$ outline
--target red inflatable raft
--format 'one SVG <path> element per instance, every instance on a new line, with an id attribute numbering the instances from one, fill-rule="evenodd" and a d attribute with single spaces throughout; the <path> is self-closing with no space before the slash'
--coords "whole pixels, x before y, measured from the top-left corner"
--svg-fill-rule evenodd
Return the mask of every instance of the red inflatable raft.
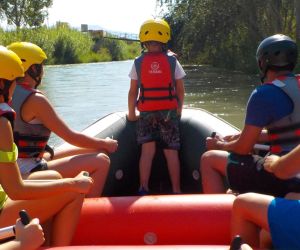
<path id="1" fill-rule="evenodd" d="M 136 197 L 137 196 L 125 197 L 118 197 L 86 199 L 84 203 L 80 220 L 71 247 L 52 248 L 50 249 L 143 249 L 147 249 L 150 245 L 155 246 L 155 249 L 196 249 L 196 246 L 202 245 L 201 249 L 227 249 L 223 247 L 230 243 L 230 227 L 231 211 L 234 195 L 199 195 L 163 195 Z M 82 246 L 77 248 L 73 246 Z"/>
<path id="2" fill-rule="evenodd" d="M 126 112 L 117 112 L 109 115 L 99 120 L 86 129 L 84 133 L 99 138 L 112 137 L 118 140 L 118 151 L 110 155 L 111 162 L 110 171 L 104 189 L 103 197 L 94 199 L 85 199 L 80 220 L 71 246 L 67 247 L 50 248 L 55 250 L 71 249 L 80 250 L 84 249 L 91 250 L 101 249 L 124 250 L 131 249 L 135 250 L 144 249 L 172 249 L 176 250 L 187 249 L 227 249 L 230 242 L 230 227 L 231 211 L 234 195 L 203 195 L 200 180 L 199 164 L 201 155 L 205 152 L 205 138 L 215 132 L 221 135 L 235 134 L 239 130 L 225 121 L 202 109 L 184 109 L 180 123 L 181 139 L 180 159 L 181 165 L 181 181 L 182 195 L 169 195 L 172 191 L 168 172 L 162 150 L 158 147 L 153 162 L 152 170 L 149 184 L 151 192 L 151 196 L 135 196 L 139 187 L 139 174 L 138 165 L 140 154 L 140 148 L 136 143 L 136 122 L 129 122 L 126 118 Z M 60 148 L 71 147 L 67 144 L 63 144 Z"/>

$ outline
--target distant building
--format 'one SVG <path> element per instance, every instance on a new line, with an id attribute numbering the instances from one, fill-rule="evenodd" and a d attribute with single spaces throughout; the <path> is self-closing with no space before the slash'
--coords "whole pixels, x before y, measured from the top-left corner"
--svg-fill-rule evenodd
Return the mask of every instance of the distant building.
<path id="1" fill-rule="evenodd" d="M 81 32 L 88 32 L 88 24 L 81 24 Z"/>

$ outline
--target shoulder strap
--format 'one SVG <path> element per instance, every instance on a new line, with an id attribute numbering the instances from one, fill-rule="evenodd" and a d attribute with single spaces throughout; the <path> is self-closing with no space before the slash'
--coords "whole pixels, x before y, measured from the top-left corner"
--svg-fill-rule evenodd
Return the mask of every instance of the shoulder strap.
<path id="1" fill-rule="evenodd" d="M 176 61 L 177 61 L 176 57 L 171 55 L 167 55 L 169 63 L 171 68 L 172 80 L 173 86 L 176 86 L 175 81 L 176 83 L 175 75 L 176 65 Z"/>
<path id="2" fill-rule="evenodd" d="M 136 58 L 134 62 L 138 78 L 138 85 L 140 88 L 141 84 L 141 66 L 144 56 L 144 52 L 143 54 Z"/>

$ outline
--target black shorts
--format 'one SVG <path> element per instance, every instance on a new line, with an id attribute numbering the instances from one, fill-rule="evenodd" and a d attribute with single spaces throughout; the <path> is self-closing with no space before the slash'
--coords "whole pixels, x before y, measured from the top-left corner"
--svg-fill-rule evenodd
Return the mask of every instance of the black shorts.
<path id="1" fill-rule="evenodd" d="M 160 111 L 146 112 L 141 112 L 139 119 L 137 123 L 137 140 L 138 144 L 143 144 L 149 142 L 155 141 L 159 143 L 164 149 L 168 149 L 179 150 L 180 148 L 180 134 L 179 127 L 180 117 L 177 115 L 176 110 L 158 110 Z"/>
<path id="2" fill-rule="evenodd" d="M 297 178 L 293 178 L 285 180 L 277 178 L 275 175 L 264 170 L 263 166 L 264 158 L 260 156 L 256 155 L 240 155 L 231 153 L 228 157 L 227 170 L 227 178 L 229 186 L 233 191 L 239 193 L 254 192 L 276 196 L 280 197 L 284 197 L 287 193 L 292 192 L 300 192 L 300 179 Z"/>
<path id="3" fill-rule="evenodd" d="M 39 171 L 49 170 L 48 169 L 47 161 L 43 161 L 43 160 L 39 162 L 30 172 L 31 173 Z"/>

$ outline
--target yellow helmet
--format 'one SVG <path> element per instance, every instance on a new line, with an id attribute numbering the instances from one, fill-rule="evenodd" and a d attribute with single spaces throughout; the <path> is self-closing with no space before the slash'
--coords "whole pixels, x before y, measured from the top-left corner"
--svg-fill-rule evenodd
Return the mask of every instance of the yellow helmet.
<path id="1" fill-rule="evenodd" d="M 24 75 L 24 70 L 22 64 L 22 62 L 18 56 L 12 51 L 3 46 L 0 46 L 0 77 L 1 79 L 5 79 L 10 81 L 14 80 L 18 77 L 23 77 Z"/>
<path id="2" fill-rule="evenodd" d="M 13 51 L 19 56 L 23 63 L 24 71 L 26 72 L 31 65 L 36 64 L 41 64 L 47 57 L 44 51 L 38 46 L 32 43 L 28 42 L 16 42 L 7 46 L 7 48 Z"/>
<path id="3" fill-rule="evenodd" d="M 166 43 L 170 40 L 170 28 L 169 24 L 165 21 L 161 19 L 152 19 L 145 21 L 142 25 L 140 29 L 139 38 L 142 43 L 144 42 L 151 41 L 157 41 L 165 44 Z"/>

